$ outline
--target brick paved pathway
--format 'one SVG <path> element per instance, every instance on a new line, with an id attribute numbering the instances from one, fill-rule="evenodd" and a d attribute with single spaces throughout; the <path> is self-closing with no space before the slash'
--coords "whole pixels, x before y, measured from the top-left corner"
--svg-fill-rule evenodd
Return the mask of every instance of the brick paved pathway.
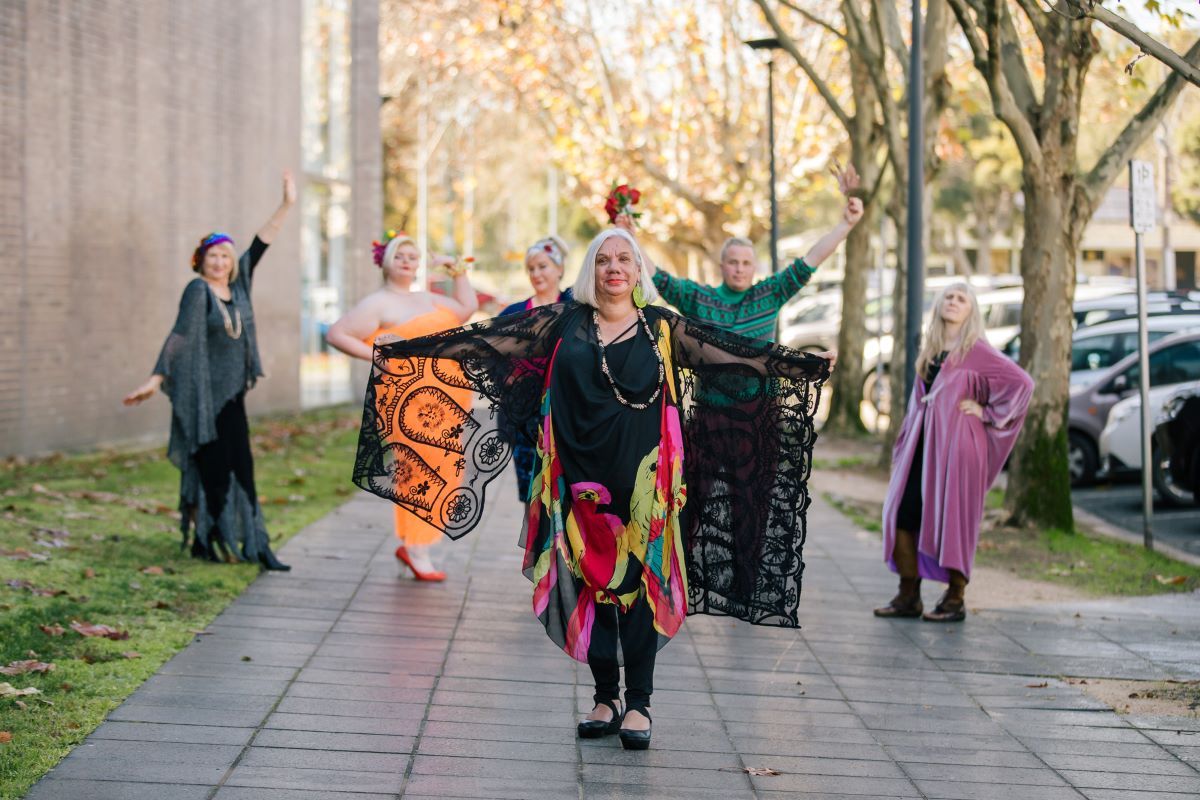
<path id="1" fill-rule="evenodd" d="M 529 611 L 529 586 L 519 572 L 516 502 L 494 502 L 481 529 L 441 551 L 453 579 L 441 586 L 398 580 L 387 506 L 363 495 L 301 533 L 282 552 L 295 569 L 290 575 L 263 575 L 199 637 L 110 715 L 103 725 L 27 795 L 28 800 L 379 800 L 387 798 L 799 798 L 803 800 L 882 798 L 1173 800 L 1200 797 L 1200 721 L 1118 716 L 1055 677 L 1200 678 L 1200 597 L 1189 596 L 979 613 L 959 627 L 873 619 L 868 609 L 889 596 L 895 583 L 879 561 L 878 544 L 820 501 L 811 508 L 801 632 L 754 627 L 718 618 L 695 617 L 659 656 L 653 750 L 625 753 L 615 738 L 577 742 L 573 724 L 590 703 L 589 674 L 552 646 Z M 743 768 L 776 769 L 778 776 L 750 776 Z M 516 494 L 510 482 L 495 493 L 503 499 Z"/>

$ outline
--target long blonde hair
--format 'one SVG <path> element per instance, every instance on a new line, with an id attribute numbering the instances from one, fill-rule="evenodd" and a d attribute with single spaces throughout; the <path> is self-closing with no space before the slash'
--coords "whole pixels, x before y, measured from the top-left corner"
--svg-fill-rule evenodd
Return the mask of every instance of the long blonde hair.
<path id="1" fill-rule="evenodd" d="M 949 292 L 959 290 L 970 299 L 971 309 L 962 327 L 958 343 L 952 351 L 948 353 L 947 360 L 960 361 L 984 334 L 984 325 L 977 298 L 971 286 L 964 282 L 957 282 L 945 287 L 937 299 L 932 309 L 931 316 L 916 363 L 916 374 L 926 379 L 928 368 L 936 356 L 946 349 L 946 325 L 941 313 L 945 298 Z"/>

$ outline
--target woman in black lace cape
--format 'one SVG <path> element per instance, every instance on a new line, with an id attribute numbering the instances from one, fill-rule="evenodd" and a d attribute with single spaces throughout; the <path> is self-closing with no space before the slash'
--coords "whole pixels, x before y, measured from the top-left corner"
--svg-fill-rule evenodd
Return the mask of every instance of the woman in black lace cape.
<path id="1" fill-rule="evenodd" d="M 290 173 L 284 172 L 282 203 L 258 232 L 248 249 L 239 258 L 228 235 L 214 232 L 200 241 L 191 263 L 197 275 L 184 289 L 176 321 L 162 348 L 151 377 L 123 400 L 127 406 L 143 402 L 161 388 L 173 405 L 168 457 L 181 471 L 180 510 L 184 546 L 191 538 L 192 554 L 212 560 L 245 560 L 276 570 L 290 569 L 272 554 L 256 490 L 244 396 L 262 374 L 251 295 L 252 274 L 296 199 L 295 185 Z"/>
<path id="2" fill-rule="evenodd" d="M 534 582 L 534 610 L 552 639 L 574 658 L 588 663 L 596 680 L 596 708 L 580 726 L 580 736 L 615 733 L 623 723 L 616 704 L 620 664 L 626 666 L 626 708 L 622 742 L 631 747 L 647 746 L 654 654 L 678 629 L 686 613 L 729 615 L 757 624 L 797 626 L 811 454 L 815 439 L 813 412 L 829 368 L 828 360 L 697 324 L 658 307 L 639 308 L 633 299 L 654 300 L 654 289 L 634 239 L 612 228 L 593 240 L 574 290 L 578 302 L 545 306 L 423 338 L 376 345 L 353 480 L 361 487 L 393 501 L 457 539 L 478 523 L 489 483 L 503 470 L 517 441 L 533 443 L 537 456 L 523 537 L 525 574 Z M 428 384 L 430 374 L 471 395 L 470 408 Z M 462 371 L 444 368 L 452 360 Z"/>

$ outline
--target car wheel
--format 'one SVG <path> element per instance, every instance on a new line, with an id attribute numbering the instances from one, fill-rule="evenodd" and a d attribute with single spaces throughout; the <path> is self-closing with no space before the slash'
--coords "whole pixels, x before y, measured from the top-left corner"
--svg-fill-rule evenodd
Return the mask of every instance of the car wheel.
<path id="1" fill-rule="evenodd" d="M 1069 438 L 1068 463 L 1070 479 L 1072 487 L 1088 486 L 1095 482 L 1099 464 L 1098 452 L 1095 443 L 1082 432 L 1070 431 Z"/>
<path id="2" fill-rule="evenodd" d="M 1179 483 L 1172 473 L 1171 456 L 1162 453 L 1156 447 L 1152 459 L 1152 477 L 1154 486 L 1163 504 L 1169 507 L 1187 507 L 1193 505 L 1194 498 L 1190 488 Z M 1174 458 L 1186 458 L 1188 454 L 1176 452 Z M 1188 470 L 1182 470 L 1180 474 L 1189 474 Z"/>

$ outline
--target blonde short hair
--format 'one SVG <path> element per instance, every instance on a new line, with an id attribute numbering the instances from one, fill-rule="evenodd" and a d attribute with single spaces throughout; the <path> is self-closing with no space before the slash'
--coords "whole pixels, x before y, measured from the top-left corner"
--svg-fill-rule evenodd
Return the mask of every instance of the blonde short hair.
<path id="1" fill-rule="evenodd" d="M 740 246 L 749 248 L 753 255 L 754 249 L 754 244 L 750 239 L 743 237 L 730 237 L 725 240 L 720 251 L 719 262 L 723 263 L 727 255 L 730 248 L 734 246 Z"/>
<path id="2" fill-rule="evenodd" d="M 231 260 L 232 264 L 229 277 L 229 283 L 232 284 L 236 282 L 239 274 L 239 257 L 232 243 L 228 241 L 221 241 L 204 249 L 204 255 L 196 266 L 194 271 L 203 277 L 203 264 L 209 252 L 220 249 L 226 251 Z"/>
<path id="3" fill-rule="evenodd" d="M 609 228 L 597 235 L 590 243 L 584 258 L 580 271 L 573 288 L 573 296 L 576 301 L 597 308 L 597 299 L 595 283 L 596 277 L 596 260 L 600 249 L 607 240 L 615 236 L 623 238 L 631 247 L 639 270 L 638 284 L 641 288 L 643 297 L 647 304 L 658 300 L 659 294 L 647 269 L 645 260 L 636 242 L 630 234 L 619 228 Z"/>
<path id="4" fill-rule="evenodd" d="M 398 249 L 406 244 L 411 245 L 419 251 L 415 242 L 411 237 L 402 234 L 391 239 L 387 244 L 380 262 L 381 269 L 391 264 Z"/>

